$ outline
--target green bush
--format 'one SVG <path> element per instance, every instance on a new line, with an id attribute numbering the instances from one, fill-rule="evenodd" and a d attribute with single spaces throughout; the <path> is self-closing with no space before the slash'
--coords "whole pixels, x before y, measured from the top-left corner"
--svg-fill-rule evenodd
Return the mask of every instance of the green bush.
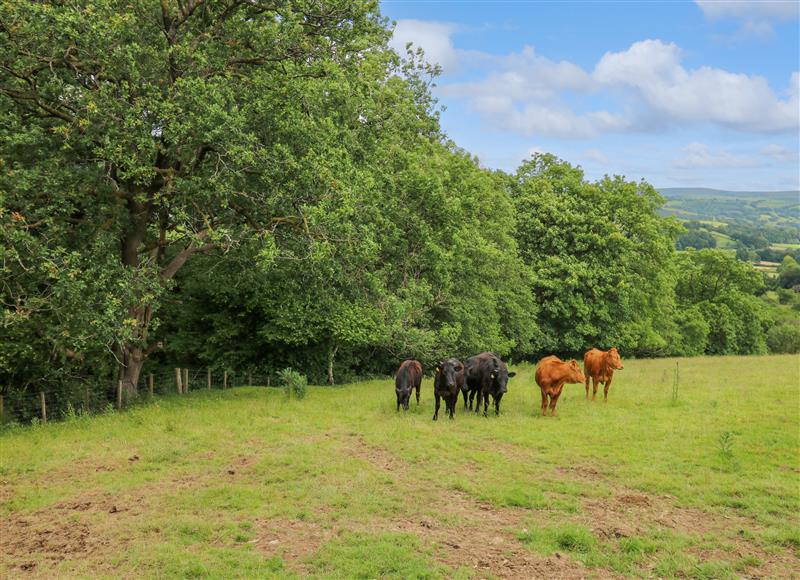
<path id="1" fill-rule="evenodd" d="M 770 352 L 775 353 L 787 353 L 792 354 L 800 352 L 800 324 L 794 323 L 784 323 L 772 327 L 767 334 L 767 342 Z"/>
<path id="2" fill-rule="evenodd" d="M 308 383 L 306 376 L 290 368 L 286 368 L 279 372 L 278 376 L 281 382 L 284 386 L 285 392 L 288 398 L 293 398 L 302 399 L 305 397 Z"/>

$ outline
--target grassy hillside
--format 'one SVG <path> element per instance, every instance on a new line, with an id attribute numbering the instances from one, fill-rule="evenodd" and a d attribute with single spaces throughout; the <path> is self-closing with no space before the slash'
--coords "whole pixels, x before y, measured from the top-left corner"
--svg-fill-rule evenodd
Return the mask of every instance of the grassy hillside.
<path id="1" fill-rule="evenodd" d="M 798 427 L 800 356 L 769 356 L 625 361 L 625 369 L 616 374 L 608 403 L 584 401 L 583 386 L 567 385 L 555 419 L 538 417 L 539 397 L 529 365 L 518 368 L 499 418 L 457 415 L 455 421 L 432 422 L 431 380 L 425 379 L 422 406 L 397 415 L 391 381 L 374 381 L 334 388 L 312 388 L 306 400 L 287 400 L 279 390 L 254 387 L 177 396 L 122 413 L 0 433 L 0 575 L 62 576 L 261 577 L 509 577 L 646 575 L 711 578 L 738 575 L 786 577 L 800 570 Z M 679 366 L 678 399 L 671 401 L 676 362 Z"/>
<path id="2" fill-rule="evenodd" d="M 800 226 L 800 191 L 759 192 L 753 191 L 740 192 L 701 188 L 663 188 L 658 191 L 668 200 L 661 212 L 665 215 L 673 215 L 684 220 L 705 220 L 727 222 L 740 222 L 765 225 L 792 227 Z"/>

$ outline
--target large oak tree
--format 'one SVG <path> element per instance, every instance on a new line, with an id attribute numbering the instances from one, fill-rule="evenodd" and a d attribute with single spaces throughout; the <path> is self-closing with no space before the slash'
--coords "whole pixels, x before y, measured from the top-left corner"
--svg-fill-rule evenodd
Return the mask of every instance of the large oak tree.
<path id="1" fill-rule="evenodd" d="M 129 391 L 135 390 L 144 359 L 157 347 L 151 336 L 155 313 L 176 274 L 193 255 L 230 249 L 256 236 L 267 254 L 286 238 L 318 235 L 311 211 L 325 199 L 341 195 L 337 174 L 342 155 L 358 155 L 347 136 L 380 126 L 371 104 L 390 77 L 418 88 L 420 118 L 427 116 L 430 103 L 423 82 L 386 47 L 389 30 L 372 0 L 160 0 L 89 0 L 81 2 L 5 2 L 0 5 L 0 193 L 2 197 L 4 333 L 36 338 L 50 351 L 80 358 L 80 348 L 93 340 L 101 340 L 118 358 L 121 379 Z"/>

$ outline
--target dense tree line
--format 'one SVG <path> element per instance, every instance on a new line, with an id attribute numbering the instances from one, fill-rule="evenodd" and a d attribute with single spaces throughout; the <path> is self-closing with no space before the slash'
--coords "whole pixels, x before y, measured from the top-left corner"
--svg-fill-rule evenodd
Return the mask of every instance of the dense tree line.
<path id="1" fill-rule="evenodd" d="M 386 46 L 392 29 L 371 0 L 267 2 L 230 0 L 212 3 L 97 0 L 76 4 L 11 2 L 0 6 L 0 229 L 2 320 L 0 327 L 0 387 L 22 391 L 44 385 L 110 384 L 119 379 L 134 394 L 145 366 L 192 364 L 268 370 L 296 367 L 318 382 L 389 372 L 403 356 L 430 362 L 446 355 L 466 356 L 485 349 L 522 361 L 544 353 L 577 354 L 588 347 L 617 345 L 625 355 L 764 353 L 771 321 L 754 296 L 763 290 L 759 274 L 713 250 L 675 252 L 675 242 L 682 229 L 675 220 L 657 215 L 664 201 L 650 185 L 612 176 L 590 183 L 578 168 L 550 155 L 534 155 L 513 174 L 486 170 L 442 134 L 430 88 L 436 72 L 412 51 L 402 58 Z"/>

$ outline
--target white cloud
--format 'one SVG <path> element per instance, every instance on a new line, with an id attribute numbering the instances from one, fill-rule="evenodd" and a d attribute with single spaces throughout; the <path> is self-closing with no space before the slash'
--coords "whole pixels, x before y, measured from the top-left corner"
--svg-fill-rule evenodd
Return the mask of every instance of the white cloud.
<path id="1" fill-rule="evenodd" d="M 716 19 L 727 18 L 734 18 L 744 20 L 790 20 L 800 18 L 800 4 L 793 0 L 694 0 L 708 18 Z"/>
<path id="2" fill-rule="evenodd" d="M 439 64 L 444 71 L 450 71 L 457 67 L 459 59 L 450 37 L 458 28 L 456 24 L 444 22 L 425 21 L 410 19 L 403 19 L 397 21 L 392 38 L 388 45 L 403 56 L 406 52 L 406 44 L 410 42 L 416 47 L 420 47 L 424 50 L 426 59 L 430 64 Z"/>
<path id="3" fill-rule="evenodd" d="M 596 111 L 578 115 L 568 107 L 560 103 L 541 103 L 535 102 L 523 103 L 518 107 L 510 97 L 494 96 L 481 96 L 473 99 L 470 104 L 470 109 L 478 113 L 495 128 L 510 131 L 527 136 L 541 136 L 572 139 L 585 139 L 594 137 L 602 133 L 626 130 L 628 122 L 620 116 L 604 111 Z"/>
<path id="4" fill-rule="evenodd" d="M 449 40 L 455 25 L 402 20 L 413 24 L 405 25 L 399 38 L 413 30 L 419 39 L 427 35 L 440 39 L 435 54 L 452 69 L 459 57 L 469 61 L 473 71 L 488 70 L 484 77 L 476 81 L 442 84 L 436 93 L 441 97 L 465 100 L 468 109 L 477 113 L 492 127 L 528 136 L 586 139 L 610 132 L 651 132 L 671 125 L 686 126 L 706 123 L 748 132 L 776 132 L 796 130 L 800 124 L 800 74 L 794 73 L 783 95 L 776 95 L 764 77 L 731 72 L 707 66 L 689 70 L 682 65 L 682 51 L 677 45 L 659 40 L 644 40 L 633 44 L 625 51 L 604 53 L 591 73 L 568 61 L 554 61 L 536 53 L 534 47 L 526 46 L 521 52 L 502 56 L 473 52 L 457 51 Z M 607 107 L 591 107 L 591 97 L 607 96 Z M 577 97 L 583 108 L 568 105 L 565 98 L 569 93 Z"/>
<path id="5" fill-rule="evenodd" d="M 796 150 L 791 150 L 776 144 L 770 144 L 763 148 L 760 153 L 774 161 L 784 164 L 792 164 L 796 166 L 800 165 L 800 151 Z"/>
<path id="6" fill-rule="evenodd" d="M 592 81 L 589 74 L 580 67 L 567 61 L 556 62 L 536 54 L 533 47 L 527 46 L 521 52 L 499 57 L 483 54 L 470 53 L 471 63 L 478 59 L 483 66 L 495 69 L 485 79 L 476 82 L 448 84 L 439 91 L 445 96 L 465 97 L 491 97 L 500 96 L 518 101 L 531 100 L 545 100 L 556 96 L 560 90 L 569 90 L 584 91 L 591 87 Z"/>
<path id="7" fill-rule="evenodd" d="M 773 23 L 798 19 L 800 15 L 800 3 L 794 0 L 694 0 L 709 20 L 735 20 L 740 22 L 741 28 L 738 37 L 745 37 L 768 38 L 773 36 Z"/>
<path id="8" fill-rule="evenodd" d="M 749 168 L 762 166 L 762 164 L 755 156 L 751 155 L 736 154 L 723 150 L 711 151 L 706 144 L 695 142 L 688 145 L 681 149 L 687 154 L 683 157 L 673 160 L 672 166 L 680 169 L 701 168 Z"/>
<path id="9" fill-rule="evenodd" d="M 800 123 L 800 105 L 798 101 L 798 73 L 792 76 L 788 97 L 784 100 L 777 97 L 763 77 L 732 73 L 721 69 L 706 67 L 687 71 L 680 63 L 681 51 L 674 43 L 666 44 L 659 40 L 647 40 L 634 43 L 627 51 L 605 54 L 596 65 L 593 76 L 596 81 L 610 87 L 629 87 L 635 89 L 648 108 L 676 123 L 708 122 L 746 131 L 779 131 L 796 129 Z"/>

